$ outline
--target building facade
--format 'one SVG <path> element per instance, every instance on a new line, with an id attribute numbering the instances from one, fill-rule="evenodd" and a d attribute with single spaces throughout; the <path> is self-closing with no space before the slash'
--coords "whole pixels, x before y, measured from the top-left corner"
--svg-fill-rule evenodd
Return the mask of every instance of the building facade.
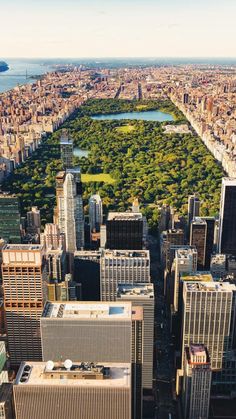
<path id="1" fill-rule="evenodd" d="M 223 178 L 222 183 L 221 195 L 220 212 L 220 217 L 219 240 L 219 253 L 236 255 L 236 201 L 236 178 Z"/>

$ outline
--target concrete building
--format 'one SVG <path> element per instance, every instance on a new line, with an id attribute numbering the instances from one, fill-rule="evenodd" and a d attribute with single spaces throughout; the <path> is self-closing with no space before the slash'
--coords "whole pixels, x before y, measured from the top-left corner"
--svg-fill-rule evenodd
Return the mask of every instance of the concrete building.
<path id="1" fill-rule="evenodd" d="M 208 419 L 211 387 L 211 378 L 212 374 L 211 370 L 210 359 L 207 348 L 201 344 L 191 344 L 190 346 L 185 348 L 185 353 L 183 377 L 183 390 L 182 395 L 184 418 L 187 419 Z"/>
<path id="2" fill-rule="evenodd" d="M 92 195 L 89 199 L 89 220 L 90 230 L 91 232 L 95 231 L 100 231 L 100 226 L 102 225 L 103 221 L 103 209 L 102 202 L 101 198 L 99 194 L 94 194 L 96 195 Z"/>
<path id="3" fill-rule="evenodd" d="M 59 226 L 56 224 L 49 223 L 45 225 L 45 227 L 44 231 L 41 235 L 41 244 L 45 246 L 46 251 L 51 250 L 64 249 L 65 247 L 65 238 L 64 234 L 60 232 Z"/>
<path id="4" fill-rule="evenodd" d="M 3 419 L 15 419 L 14 407 L 13 398 L 13 387 L 12 383 L 3 383 L 0 387 L 0 418 Z"/>
<path id="5" fill-rule="evenodd" d="M 43 354 L 43 361 L 67 359 L 84 359 L 90 362 L 105 362 L 104 359 L 108 362 L 127 362 L 132 364 L 133 383 L 137 396 L 138 404 L 134 408 L 136 412 L 135 418 L 141 419 L 142 411 L 140 403 L 142 392 L 142 374 L 143 352 L 143 311 L 142 307 L 133 306 L 131 302 L 85 302 L 55 303 L 47 302 L 41 320 L 41 330 Z"/>
<path id="6" fill-rule="evenodd" d="M 150 256 L 149 251 L 143 250 L 138 251 L 130 250 L 104 250 L 101 255 L 100 272 L 100 281 L 101 301 L 115 301 L 116 299 L 118 284 L 125 284 L 148 283 L 150 282 Z"/>
<path id="7" fill-rule="evenodd" d="M 152 390 L 153 384 L 152 382 L 153 378 L 153 361 L 154 339 L 154 307 L 155 303 L 154 296 L 154 288 L 152 283 L 148 284 L 145 283 L 141 284 L 130 285 L 126 284 L 119 284 L 117 291 L 117 302 L 131 301 L 133 305 L 137 306 L 141 306 L 143 309 L 143 359 L 142 378 L 143 388 Z"/>
<path id="8" fill-rule="evenodd" d="M 31 211 L 28 211 L 27 214 L 27 233 L 32 234 L 36 234 L 40 235 L 41 222 L 40 211 L 37 207 L 32 207 Z"/>
<path id="9" fill-rule="evenodd" d="M 231 330 L 232 322 L 232 317 L 234 317 L 236 301 L 235 300 L 236 286 L 228 283 L 216 283 L 212 281 L 206 282 L 191 282 L 187 279 L 183 284 L 183 310 L 182 343 L 182 367 L 183 369 L 185 348 L 195 342 L 202 342 L 208 349 L 211 361 L 212 370 L 218 370 L 222 369 L 223 360 L 229 356 L 232 349 L 232 333 L 235 332 Z"/>
<path id="10" fill-rule="evenodd" d="M 120 363 L 100 362 L 95 364 L 78 361 L 72 361 L 68 360 L 63 363 L 57 363 L 52 361 L 46 362 L 32 362 L 22 363 L 20 368 L 13 388 L 16 414 L 16 419 L 40 419 L 45 418 L 56 419 L 60 418 L 79 419 L 134 419 L 132 408 L 132 403 L 136 396 L 132 386 L 132 371 L 130 363 Z"/>
<path id="11" fill-rule="evenodd" d="M 42 354 L 41 349 L 40 326 L 40 319 L 47 293 L 47 282 L 46 269 L 42 245 L 19 245 L 9 244 L 4 247 L 2 254 L 3 258 L 2 267 L 2 275 L 4 294 L 4 304 L 6 316 L 6 322 L 8 343 L 11 365 L 16 366 L 20 364 L 22 360 L 30 359 L 35 360 L 41 360 Z"/>
<path id="12" fill-rule="evenodd" d="M 179 288 L 180 274 L 187 273 L 185 274 L 189 274 L 192 272 L 196 272 L 197 268 L 197 250 L 193 248 L 185 249 L 180 249 L 182 248 L 176 250 L 175 256 L 174 267 L 174 285 L 173 306 L 173 310 L 174 312 L 178 312 L 179 300 Z"/>
<path id="13" fill-rule="evenodd" d="M 222 278 L 225 276 L 226 272 L 226 255 L 224 254 L 216 254 L 212 256 L 211 260 L 210 269 L 211 273 L 214 278 Z"/>
<path id="14" fill-rule="evenodd" d="M 219 241 L 219 253 L 236 255 L 236 201 L 236 178 L 223 178 L 222 181 L 221 197 L 220 210 L 220 218 Z"/>

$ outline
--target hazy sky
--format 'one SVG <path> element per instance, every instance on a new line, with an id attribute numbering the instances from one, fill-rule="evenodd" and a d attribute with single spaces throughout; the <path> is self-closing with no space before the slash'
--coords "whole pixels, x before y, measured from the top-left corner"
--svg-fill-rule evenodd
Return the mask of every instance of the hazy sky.
<path id="1" fill-rule="evenodd" d="M 166 57 L 170 56 L 177 57 L 236 57 L 236 0 L 0 0 L 0 59 L 6 57 Z"/>

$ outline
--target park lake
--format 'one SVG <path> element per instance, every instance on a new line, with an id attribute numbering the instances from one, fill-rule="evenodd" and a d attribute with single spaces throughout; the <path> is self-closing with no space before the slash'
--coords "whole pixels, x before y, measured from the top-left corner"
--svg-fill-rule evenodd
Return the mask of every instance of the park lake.
<path id="1" fill-rule="evenodd" d="M 159 122 L 174 121 L 174 117 L 171 114 L 155 110 L 150 110 L 152 111 L 129 112 L 110 114 L 101 114 L 92 116 L 92 119 L 97 120 L 120 120 L 124 119 L 131 120 L 135 120 L 154 121 Z"/>

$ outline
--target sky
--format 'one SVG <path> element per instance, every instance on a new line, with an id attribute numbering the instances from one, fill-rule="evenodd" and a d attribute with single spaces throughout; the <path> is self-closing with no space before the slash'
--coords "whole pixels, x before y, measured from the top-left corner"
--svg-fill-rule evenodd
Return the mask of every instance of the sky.
<path id="1" fill-rule="evenodd" d="M 66 58 L 97 57 L 236 57 L 236 26 L 235 22 L 236 12 L 236 0 L 23 0 L 0 0 L 0 59 L 8 57 L 52 58 L 59 57 Z"/>

